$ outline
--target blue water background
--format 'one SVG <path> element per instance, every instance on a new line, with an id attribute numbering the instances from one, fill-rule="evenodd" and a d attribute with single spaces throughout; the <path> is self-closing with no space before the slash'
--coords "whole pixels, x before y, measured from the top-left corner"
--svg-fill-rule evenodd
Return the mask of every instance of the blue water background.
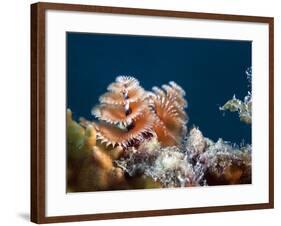
<path id="1" fill-rule="evenodd" d="M 146 90 L 150 90 L 154 86 L 160 86 L 171 81 L 178 83 L 186 92 L 186 98 L 188 102 L 187 112 L 189 117 L 188 127 L 197 126 L 205 136 L 215 140 L 221 137 L 225 140 L 237 143 L 245 142 L 251 144 L 251 126 L 240 122 L 237 113 L 227 112 L 223 114 L 218 108 L 234 95 L 242 100 L 249 90 L 249 86 L 245 72 L 251 65 L 251 53 L 252 45 L 251 41 L 198 39 L 184 38 L 119 35 L 79 33 L 67 32 L 67 107 L 72 110 L 75 119 L 82 117 L 92 120 L 91 109 L 97 104 L 99 96 L 105 92 L 108 85 L 119 75 L 131 75 L 137 78 Z"/>

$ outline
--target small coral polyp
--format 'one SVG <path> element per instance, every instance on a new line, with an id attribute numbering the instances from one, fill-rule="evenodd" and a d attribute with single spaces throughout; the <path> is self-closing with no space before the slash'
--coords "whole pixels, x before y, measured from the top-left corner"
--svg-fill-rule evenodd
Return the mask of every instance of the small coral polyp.
<path id="1" fill-rule="evenodd" d="M 159 142 L 164 146 L 180 145 L 183 135 L 186 131 L 187 116 L 184 109 L 188 105 L 184 97 L 185 93 L 183 89 L 174 82 L 170 82 L 169 85 L 163 85 L 162 88 L 154 87 L 152 92 L 145 91 L 140 85 L 136 78 L 129 76 L 118 76 L 115 82 L 111 84 L 107 87 L 107 92 L 99 98 L 100 104 L 93 108 L 92 113 L 98 120 L 95 124 L 97 132 L 97 139 L 109 146 L 120 146 L 125 149 L 137 145 L 144 140 L 153 136 L 157 136 Z"/>

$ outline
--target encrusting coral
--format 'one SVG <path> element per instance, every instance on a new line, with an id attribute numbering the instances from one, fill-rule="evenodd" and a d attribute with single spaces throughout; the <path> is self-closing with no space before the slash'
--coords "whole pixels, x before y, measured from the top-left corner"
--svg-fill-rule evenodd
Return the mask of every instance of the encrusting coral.
<path id="1" fill-rule="evenodd" d="M 204 153 L 200 157 L 200 162 L 206 166 L 207 170 L 205 177 L 208 185 L 214 185 L 237 184 L 247 184 L 251 183 L 251 146 L 247 145 L 242 147 L 233 146 L 226 142 L 220 139 L 215 143 L 208 139 L 208 144 Z"/>
<path id="2" fill-rule="evenodd" d="M 114 160 L 107 151 L 98 146 L 94 146 L 93 148 L 91 157 L 84 161 L 82 165 L 76 186 L 76 191 L 86 191 L 97 190 L 95 191 L 104 190 L 108 190 L 123 189 L 128 188 L 124 175 L 124 171 L 120 168 L 114 166 L 113 161 Z"/>
<path id="3" fill-rule="evenodd" d="M 206 138 L 198 128 L 191 128 L 189 132 L 187 128 L 188 117 L 186 113 L 187 103 L 184 90 L 174 82 L 158 87 L 153 87 L 151 92 L 144 90 L 140 85 L 137 79 L 129 76 L 118 76 L 115 81 L 107 87 L 107 92 L 99 98 L 99 104 L 92 109 L 92 113 L 97 120 L 91 121 L 80 119 L 80 124 L 73 120 L 71 111 L 67 110 L 67 144 L 68 192 L 126 189 L 203 186 L 212 185 L 251 183 L 251 145 L 242 146 L 232 145 L 220 139 L 216 142 Z"/>
<path id="4" fill-rule="evenodd" d="M 228 143 L 220 139 L 216 142 L 204 137 L 198 128 L 193 128 L 189 133 L 184 143 L 180 147 L 172 146 L 162 147 L 158 141 L 154 138 L 140 145 L 138 149 L 130 148 L 130 155 L 115 161 L 115 163 L 132 177 L 139 175 L 145 175 L 151 177 L 156 181 L 161 183 L 162 187 L 188 187 L 193 186 L 216 185 L 239 184 L 244 184 L 251 183 L 251 146 L 246 146 L 240 147 L 232 146 Z"/>
<path id="5" fill-rule="evenodd" d="M 68 179 L 67 181 L 68 185 L 68 191 L 71 192 L 100 190 L 117 189 L 122 189 L 127 188 L 127 184 L 125 180 L 124 174 L 120 167 L 114 167 L 113 161 L 119 158 L 120 152 L 120 148 L 118 148 L 107 150 L 105 146 L 97 143 L 96 138 L 96 131 L 93 124 L 88 124 L 86 128 L 84 128 L 77 123 L 72 118 L 72 113 L 68 108 L 67 113 L 67 135 L 68 139 L 67 146 L 68 153 L 67 157 Z"/>

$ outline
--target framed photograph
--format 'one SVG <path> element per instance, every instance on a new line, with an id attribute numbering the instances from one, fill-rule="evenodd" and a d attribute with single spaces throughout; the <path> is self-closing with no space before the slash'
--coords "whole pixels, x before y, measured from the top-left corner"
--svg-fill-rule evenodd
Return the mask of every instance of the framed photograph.
<path id="1" fill-rule="evenodd" d="M 31 220 L 36 223 L 46 223 L 197 213 L 274 208 L 273 116 L 273 18 L 266 17 L 186 12 L 145 9 L 47 3 L 31 4 L 31 152 Z"/>

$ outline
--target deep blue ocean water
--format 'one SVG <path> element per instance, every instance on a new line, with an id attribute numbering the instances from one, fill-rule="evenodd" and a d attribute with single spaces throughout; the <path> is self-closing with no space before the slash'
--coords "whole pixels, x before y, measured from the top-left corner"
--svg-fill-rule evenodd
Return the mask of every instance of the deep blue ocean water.
<path id="1" fill-rule="evenodd" d="M 120 35 L 77 33 L 67 33 L 67 108 L 71 109 L 75 118 L 84 117 L 88 119 L 94 119 L 91 113 L 91 108 L 97 104 L 99 96 L 105 92 L 108 85 L 119 75 L 130 75 L 136 77 L 147 91 L 154 86 L 160 86 L 171 81 L 178 83 L 186 92 L 186 98 L 188 102 L 187 112 L 189 116 L 188 127 L 197 126 L 202 131 L 204 135 L 216 141 L 220 137 L 228 141 L 238 143 L 242 142 L 251 143 L 251 126 L 241 123 L 237 113 L 223 112 L 219 111 L 219 106 L 221 106 L 235 94 L 237 98 L 243 99 L 249 90 L 249 86 L 245 72 L 251 65 L 251 53 L 252 45 L 250 41 L 198 39 L 184 38 Z"/>

